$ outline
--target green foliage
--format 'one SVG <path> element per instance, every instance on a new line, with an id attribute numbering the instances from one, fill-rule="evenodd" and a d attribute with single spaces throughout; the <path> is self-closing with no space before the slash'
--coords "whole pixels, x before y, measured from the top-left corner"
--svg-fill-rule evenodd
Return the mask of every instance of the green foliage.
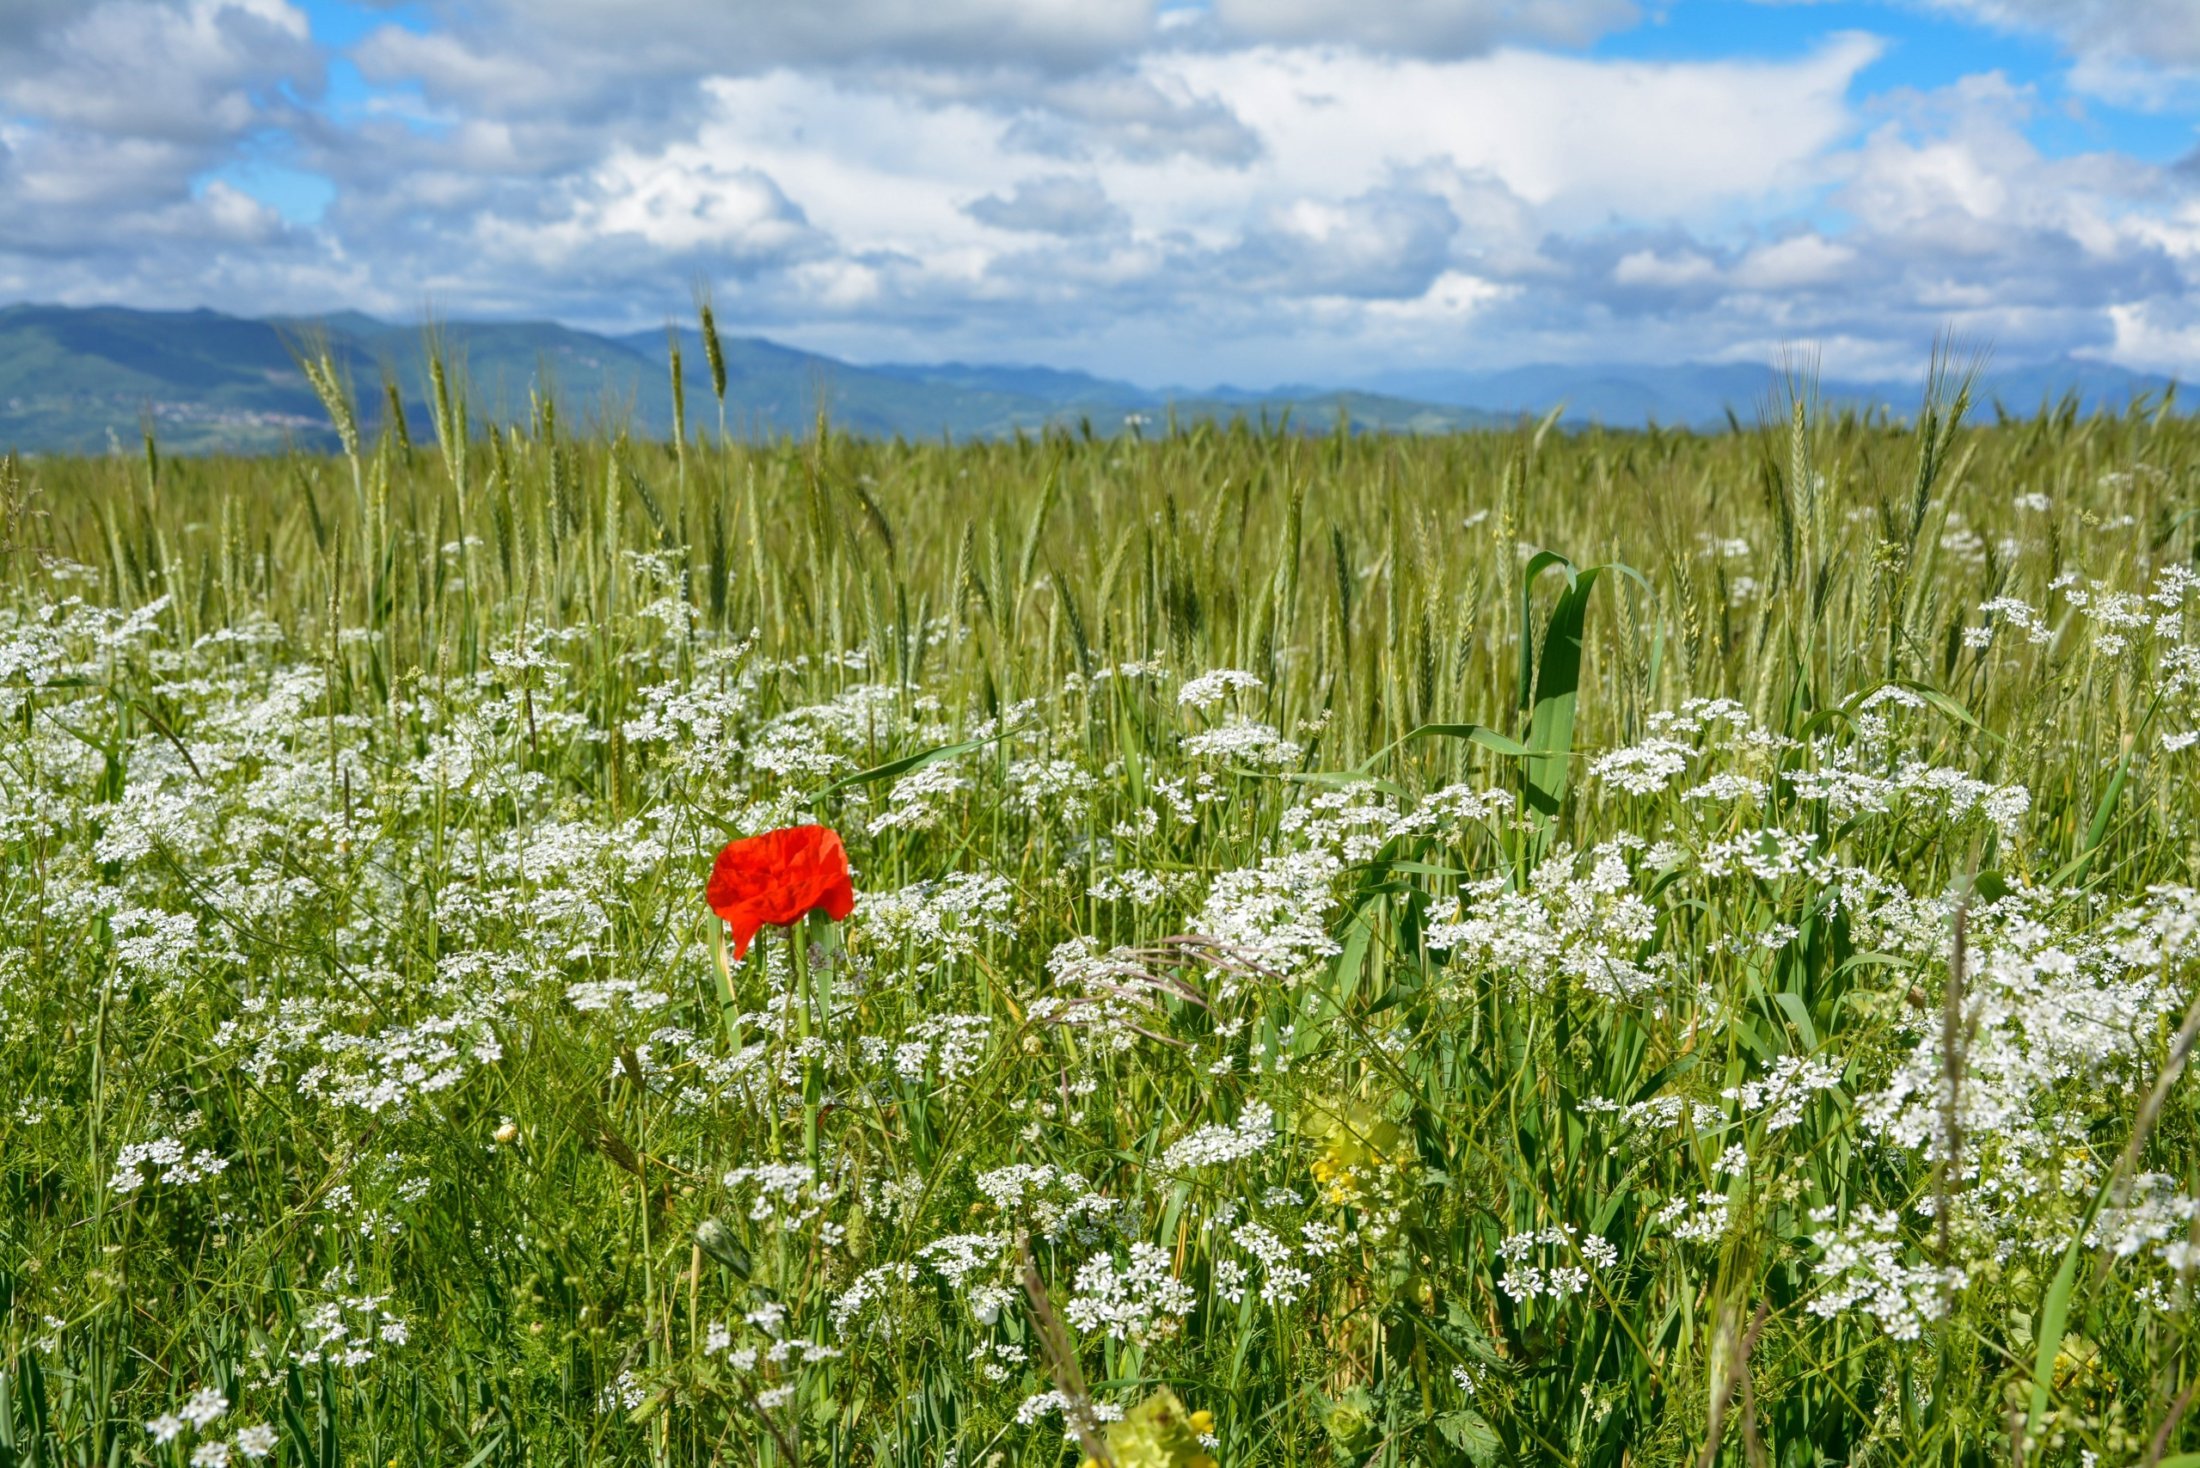
<path id="1" fill-rule="evenodd" d="M 8 468 L 0 624 L 0 1368 L 0 1464 L 167 1463 L 265 1424 L 284 1463 L 1069 1463 L 1082 1453 L 1048 1391 L 1123 1410 L 1087 1435 L 1125 1464 L 1505 1464 L 2176 1462 L 2200 1446 L 2190 1282 L 2174 1262 L 2196 1214 L 2192 884 L 2200 845 L 2200 673 L 2191 596 L 2200 430 L 2152 413 L 1969 427 L 1950 404 L 1904 426 L 1796 411 L 1761 436 L 1518 432 L 1413 439 L 1200 425 L 1116 440 L 1062 433 L 952 446 L 846 436 L 744 446 L 717 428 L 681 446 L 574 434 L 545 397 L 510 423 L 444 364 L 427 394 L 437 453 L 371 435 L 346 458 L 52 460 Z M 720 841 L 813 815 L 847 836 L 862 899 L 851 921 L 770 933 L 737 965 L 700 898 Z M 700 394 L 747 370 L 715 331 L 684 353 Z M 333 406 L 358 364 L 314 358 Z"/>

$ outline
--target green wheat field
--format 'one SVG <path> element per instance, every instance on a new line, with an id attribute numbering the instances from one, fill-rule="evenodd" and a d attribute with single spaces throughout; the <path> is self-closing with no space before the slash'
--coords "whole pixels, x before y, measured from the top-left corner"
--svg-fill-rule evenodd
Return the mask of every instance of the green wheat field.
<path id="1" fill-rule="evenodd" d="M 349 388 L 316 365 L 345 454 L 7 461 L 0 490 L 0 1465 L 517 1464 L 1271 1465 L 2200 1464 L 2200 1096 L 2185 1072 L 2200 1021 L 2200 426 L 2159 402 L 2119 416 L 2001 416 L 1944 374 L 1908 422 L 1820 414 L 1804 392 L 1723 436 L 1557 428 L 1423 439 L 1208 422 L 975 443 L 730 442 L 697 403 L 677 445 L 560 421 L 468 422 L 461 372 L 438 368 L 436 422 L 361 427 Z M 722 843 L 815 819 L 845 837 L 859 901 L 848 921 L 771 930 L 737 963 L 702 895 Z"/>

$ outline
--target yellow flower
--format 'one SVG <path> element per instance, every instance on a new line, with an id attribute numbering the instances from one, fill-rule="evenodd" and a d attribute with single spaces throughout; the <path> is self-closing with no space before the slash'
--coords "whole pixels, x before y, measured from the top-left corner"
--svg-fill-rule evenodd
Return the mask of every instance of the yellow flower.
<path id="1" fill-rule="evenodd" d="M 1164 1387 L 1105 1429 L 1105 1439 L 1117 1468 L 1220 1468 L 1216 1461 L 1202 1449 L 1200 1437 L 1212 1431 L 1213 1420 L 1210 1412 L 1187 1413 L 1179 1397 Z"/>
<path id="2" fill-rule="evenodd" d="M 1353 1101 L 1317 1115 L 1310 1128 L 1324 1146 L 1310 1167 L 1325 1201 L 1333 1205 L 1356 1205 L 1392 1189 L 1413 1155 L 1412 1142 L 1400 1126 L 1359 1103 Z"/>

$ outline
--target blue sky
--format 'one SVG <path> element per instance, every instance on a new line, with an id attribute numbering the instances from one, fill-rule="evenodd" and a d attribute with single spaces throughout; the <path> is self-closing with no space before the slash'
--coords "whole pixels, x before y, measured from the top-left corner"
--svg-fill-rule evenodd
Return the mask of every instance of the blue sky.
<path id="1" fill-rule="evenodd" d="M 738 328 L 856 359 L 1028 360 L 1157 382 L 1368 381 L 1390 371 L 1576 361 L 1759 360 L 1812 348 L 1832 374 L 1911 374 L 1944 330 L 2009 362 L 2077 356 L 2193 376 L 2200 345 L 2200 0 L 846 0 L 803 7 L 734 0 L 8 0 L 0 6 L 0 298 L 292 313 L 533 317 L 628 329 L 686 315 L 699 282 Z"/>

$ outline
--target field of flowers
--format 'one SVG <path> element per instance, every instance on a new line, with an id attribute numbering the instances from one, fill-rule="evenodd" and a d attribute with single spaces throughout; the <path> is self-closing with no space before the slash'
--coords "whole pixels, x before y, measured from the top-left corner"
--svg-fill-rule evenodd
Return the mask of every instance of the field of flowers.
<path id="1" fill-rule="evenodd" d="M 1976 422 L 1946 393 L 1909 425 L 1787 411 L 1736 434 L 1515 432 L 1420 440 L 1215 427 L 970 444 L 631 442 L 535 411 L 484 431 L 462 414 L 363 440 L 331 384 L 350 453 L 333 459 L 8 461 L 0 498 L 0 1465 L 1112 1464 L 2121 1464 L 2199 1462 L 2200 1093 L 2182 1073 L 2200 1024 L 2200 426 L 2166 411 Z M 811 889 L 739 955 L 704 890 L 729 840 L 820 822 L 845 842 L 854 910 Z M 727 880 L 783 882 L 768 852 Z"/>

